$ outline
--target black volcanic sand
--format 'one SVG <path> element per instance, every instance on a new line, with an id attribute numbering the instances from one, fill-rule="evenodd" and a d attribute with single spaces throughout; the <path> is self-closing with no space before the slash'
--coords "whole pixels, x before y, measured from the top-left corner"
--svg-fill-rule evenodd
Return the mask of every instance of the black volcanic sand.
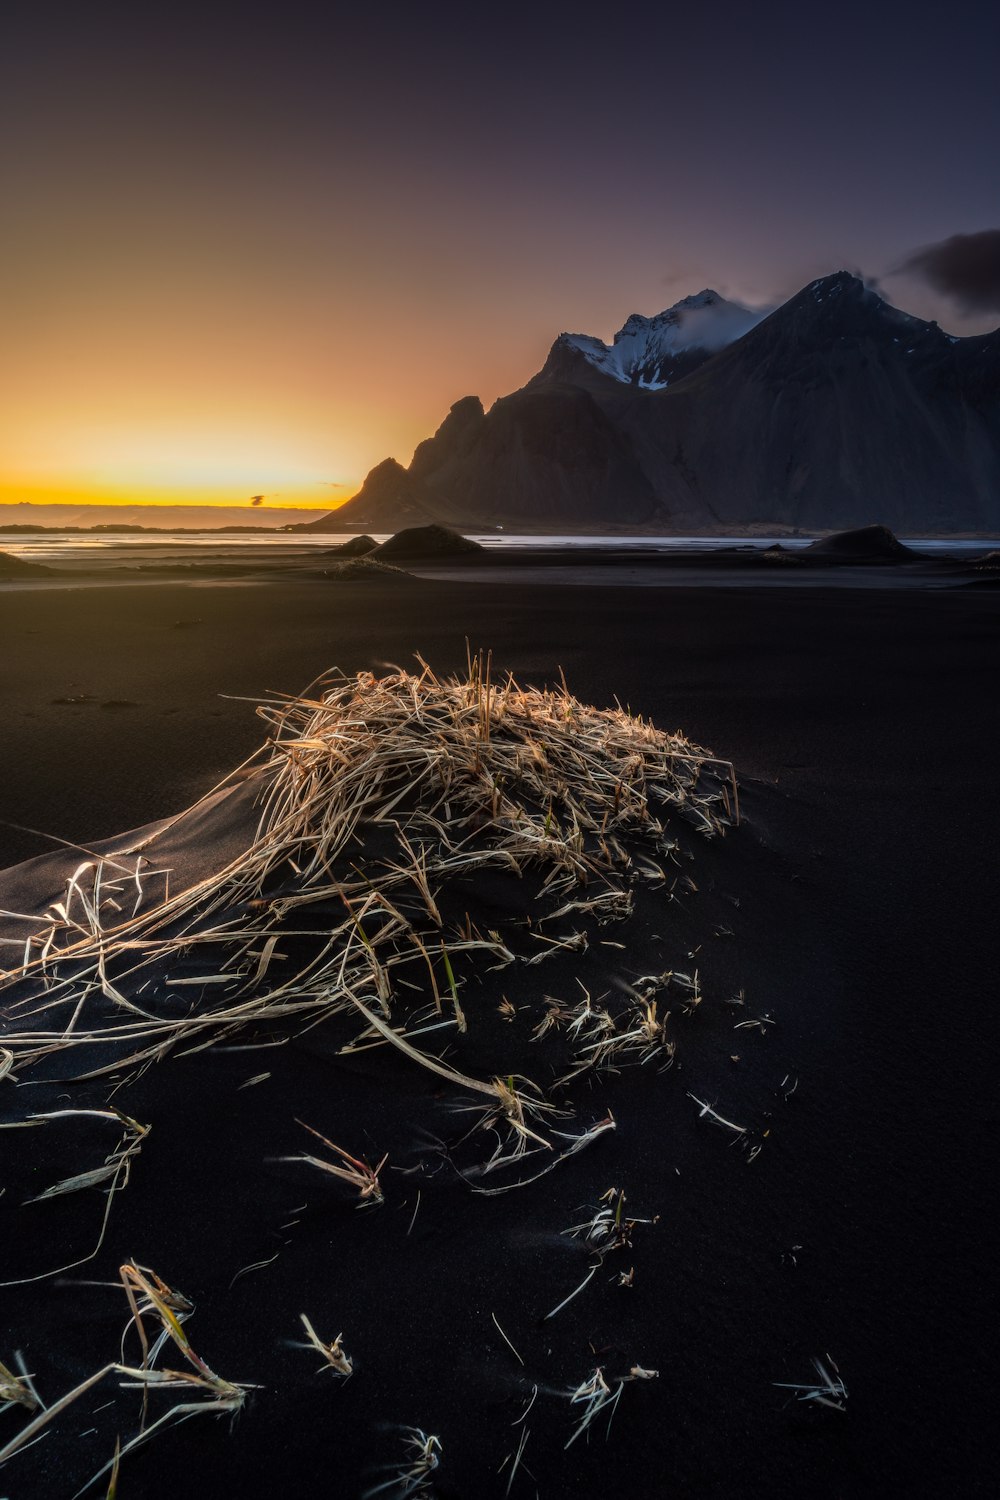
<path id="1" fill-rule="evenodd" d="M 466 634 L 522 679 L 542 684 L 562 666 L 576 695 L 602 706 L 620 700 L 736 761 L 745 822 L 713 845 L 685 836 L 697 891 L 645 896 L 626 951 L 603 949 L 607 974 L 634 978 L 692 951 L 706 998 L 678 1027 L 675 1067 L 630 1069 L 577 1098 L 588 1119 L 613 1109 L 619 1128 L 533 1186 L 498 1198 L 474 1197 L 456 1178 L 424 1179 L 386 1169 L 387 1204 L 361 1213 L 332 1179 L 267 1158 L 304 1149 L 297 1116 L 344 1145 L 409 1169 L 456 1123 L 454 1091 L 382 1049 L 341 1059 L 320 1032 L 266 1052 L 205 1052 L 166 1061 L 114 1095 L 114 1104 L 153 1127 L 97 1260 L 64 1279 L 0 1292 L 0 1360 L 21 1350 L 49 1402 L 115 1355 L 126 1314 L 122 1291 L 79 1284 L 113 1280 L 119 1262 L 135 1256 L 198 1304 L 188 1329 L 196 1349 L 220 1374 L 259 1385 L 236 1424 L 199 1415 L 123 1461 L 119 1494 L 361 1494 L 399 1449 L 399 1423 L 441 1436 L 438 1495 L 502 1497 L 526 1399 L 539 1386 L 514 1495 L 852 1496 L 993 1494 L 991 1304 L 998 1247 L 993 1196 L 997 1144 L 995 967 L 987 943 L 1000 896 L 994 833 L 998 604 L 994 594 L 956 590 L 539 588 L 401 579 L 341 588 L 314 581 L 239 589 L 162 587 L 21 591 L 0 596 L 4 725 L 0 754 L 3 817 L 84 843 L 177 811 L 194 801 L 258 744 L 262 728 L 244 698 L 300 689 L 326 667 L 375 671 L 418 650 L 441 671 L 464 667 Z M 86 1135 L 70 1163 L 64 1133 L 6 1132 L 0 1236 L 7 1276 L 61 1264 L 91 1248 L 105 1200 L 93 1191 L 22 1209 L 31 1192 L 99 1160 L 107 1139 Z M 68 1496 L 111 1455 L 117 1430 L 134 1431 L 139 1399 L 107 1382 L 58 1419 L 43 1442 L 12 1459 L 0 1486 L 14 1500 Z M 551 1323 L 538 1322 L 586 1273 L 588 1256 L 560 1233 L 613 1184 L 647 1225 Z M 603 1422 L 564 1453 L 575 1415 L 562 1394 L 601 1365 L 611 1377 L 638 1361 L 660 1379 L 626 1386 L 607 1441 Z M 0 1081 L 4 1117 L 109 1098 L 114 1084 L 24 1088 Z M 798 1403 L 772 1382 L 803 1381 L 829 1352 L 850 1390 L 846 1415 Z M 342 1330 L 356 1370 L 346 1385 L 295 1344 L 303 1310 L 326 1338 Z M 687 1098 L 690 1089 L 765 1142 L 752 1164 Z M 569 990 L 572 964 L 511 976 L 514 1001 Z M 465 1060 L 481 1073 L 504 1042 L 503 1027 L 486 1019 Z M 32 834 L 1 829 L 4 863 L 50 848 Z M 11 1410 L 0 1416 L 0 1444 L 24 1421 Z M 773 1028 L 733 1030 L 739 1019 L 766 1014 Z M 612 1285 L 632 1265 L 634 1287 Z M 742 988 L 746 1012 L 725 1003 Z"/>

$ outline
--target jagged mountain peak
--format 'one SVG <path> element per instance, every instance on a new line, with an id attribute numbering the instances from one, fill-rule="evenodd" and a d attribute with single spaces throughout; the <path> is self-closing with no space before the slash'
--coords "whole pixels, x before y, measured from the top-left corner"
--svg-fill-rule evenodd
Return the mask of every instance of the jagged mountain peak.
<path id="1" fill-rule="evenodd" d="M 728 308 L 738 306 L 728 302 L 712 289 L 706 289 L 684 298 L 669 308 L 651 317 L 636 313 L 631 314 L 613 338 L 613 345 L 628 337 L 632 337 L 647 332 L 658 332 L 664 329 L 681 327 L 685 321 L 685 315 L 699 310 L 719 307 Z M 741 308 L 740 312 L 750 312 Z"/>
<path id="2" fill-rule="evenodd" d="M 851 272 L 842 271 L 814 280 L 783 304 L 761 325 L 757 337 L 773 339 L 779 336 L 817 345 L 857 338 L 873 339 L 885 345 L 896 344 L 909 354 L 914 347 L 942 349 L 961 342 L 959 338 L 944 333 L 936 322 L 928 322 L 901 310 L 884 299 L 876 289 Z"/>
<path id="3" fill-rule="evenodd" d="M 869 283 L 850 271 L 841 271 L 814 280 L 782 306 L 790 310 L 802 307 L 822 308 L 833 318 L 842 318 L 851 310 L 862 310 L 894 321 L 922 327 L 938 327 L 936 323 L 928 323 L 893 306 Z"/>
<path id="4" fill-rule="evenodd" d="M 614 336 L 610 346 L 593 335 L 563 333 L 554 345 L 548 369 L 550 375 L 564 376 L 566 359 L 582 359 L 600 373 L 620 383 L 646 390 L 661 390 L 693 370 L 710 355 L 738 339 L 765 316 L 766 310 L 750 309 L 722 297 L 715 291 L 707 288 L 650 317 L 633 312 Z"/>
<path id="5" fill-rule="evenodd" d="M 855 274 L 846 270 L 842 270 L 816 279 L 807 286 L 804 290 L 812 295 L 817 302 L 824 300 L 828 296 L 839 296 L 845 293 L 857 297 L 862 296 L 871 291 L 862 279 Z M 878 296 L 873 291 L 872 296 Z"/>

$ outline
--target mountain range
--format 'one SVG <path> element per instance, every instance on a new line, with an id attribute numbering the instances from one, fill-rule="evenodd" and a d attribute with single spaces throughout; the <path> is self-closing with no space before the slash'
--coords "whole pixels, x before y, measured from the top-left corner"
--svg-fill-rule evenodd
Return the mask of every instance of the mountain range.
<path id="1" fill-rule="evenodd" d="M 560 334 L 540 371 L 519 390 L 496 401 L 488 412 L 473 395 L 456 402 L 435 434 L 418 446 L 407 468 L 390 457 L 370 471 L 360 491 L 334 513 L 295 530 L 387 530 L 434 521 L 466 529 L 687 532 L 831 531 L 878 521 L 905 535 L 994 534 L 1000 529 L 1000 332 L 962 339 L 895 308 L 857 278 L 843 271 L 814 282 L 766 315 L 704 291 L 651 318 L 631 315 L 609 345 L 590 335 Z"/>

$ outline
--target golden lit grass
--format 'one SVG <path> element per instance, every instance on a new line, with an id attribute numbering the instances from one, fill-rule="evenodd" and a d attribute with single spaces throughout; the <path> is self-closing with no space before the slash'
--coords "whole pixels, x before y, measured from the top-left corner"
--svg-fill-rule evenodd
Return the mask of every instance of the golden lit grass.
<path id="1" fill-rule="evenodd" d="M 419 672 L 329 677 L 306 696 L 277 699 L 259 708 L 270 733 L 254 767 L 262 808 L 256 836 L 225 868 L 189 889 L 145 905 L 141 879 L 113 861 L 80 864 L 64 895 L 26 942 L 21 962 L 4 977 L 12 1028 L 0 1065 L 23 1072 L 54 1053 L 74 1053 L 84 1078 L 205 1046 L 252 1023 L 291 1029 L 348 1013 L 364 1024 L 357 1045 L 382 1042 L 482 1102 L 483 1123 L 499 1133 L 493 1167 L 553 1144 L 539 1129 L 554 1109 L 532 1083 L 511 1071 L 477 1079 L 411 1041 L 403 1004 L 414 989 L 460 1031 L 468 1026 L 460 992 L 470 969 L 527 963 L 587 945 L 585 930 L 545 932 L 545 925 L 584 917 L 600 924 L 629 916 L 635 880 L 663 881 L 679 819 L 709 837 L 738 816 L 735 781 L 729 764 L 624 710 L 587 707 L 563 688 L 550 691 L 492 682 L 490 661 L 471 657 L 466 677 L 441 679 L 423 662 Z M 688 976 L 659 976 L 638 993 L 623 1026 L 589 1006 L 568 1024 L 584 1043 L 575 1073 L 623 1057 L 670 1062 L 674 1046 L 652 993 Z M 543 946 L 519 958 L 497 930 L 444 923 L 440 900 L 448 886 L 492 873 L 532 878 L 531 938 Z M 157 989 L 172 1002 L 157 1007 Z"/>
<path id="2" fill-rule="evenodd" d="M 307 1336 L 307 1344 L 300 1346 L 313 1349 L 322 1356 L 324 1363 L 319 1370 L 328 1369 L 349 1378 L 353 1371 L 353 1362 L 342 1346 L 342 1332 L 338 1334 L 331 1342 L 325 1343 L 320 1339 L 306 1313 L 301 1313 L 300 1318 Z"/>

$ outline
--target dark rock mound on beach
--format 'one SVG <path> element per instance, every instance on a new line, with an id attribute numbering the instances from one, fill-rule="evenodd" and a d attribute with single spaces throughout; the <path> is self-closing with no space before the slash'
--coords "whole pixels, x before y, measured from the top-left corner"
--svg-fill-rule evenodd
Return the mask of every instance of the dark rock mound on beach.
<path id="1" fill-rule="evenodd" d="M 52 570 L 42 565 L 28 562 L 4 552 L 0 552 L 0 579 L 17 579 L 43 576 L 49 574 Z"/>
<path id="2" fill-rule="evenodd" d="M 837 533 L 813 542 L 806 550 L 809 555 L 847 562 L 872 563 L 898 562 L 911 559 L 919 555 L 897 539 L 890 529 L 882 525 L 871 525 Z"/>
<path id="3" fill-rule="evenodd" d="M 379 545 L 373 537 L 366 534 L 354 537 L 342 544 L 327 551 L 324 556 L 347 558 L 360 558 L 376 550 Z"/>
<path id="4" fill-rule="evenodd" d="M 794 566 L 802 563 L 804 559 L 801 553 L 787 549 L 780 543 L 775 543 L 759 552 L 758 560 L 770 564 L 777 564 Z"/>
<path id="5" fill-rule="evenodd" d="M 377 548 L 377 558 L 445 558 L 483 552 L 482 545 L 445 526 L 431 523 L 431 525 L 407 528 L 398 532 Z"/>

